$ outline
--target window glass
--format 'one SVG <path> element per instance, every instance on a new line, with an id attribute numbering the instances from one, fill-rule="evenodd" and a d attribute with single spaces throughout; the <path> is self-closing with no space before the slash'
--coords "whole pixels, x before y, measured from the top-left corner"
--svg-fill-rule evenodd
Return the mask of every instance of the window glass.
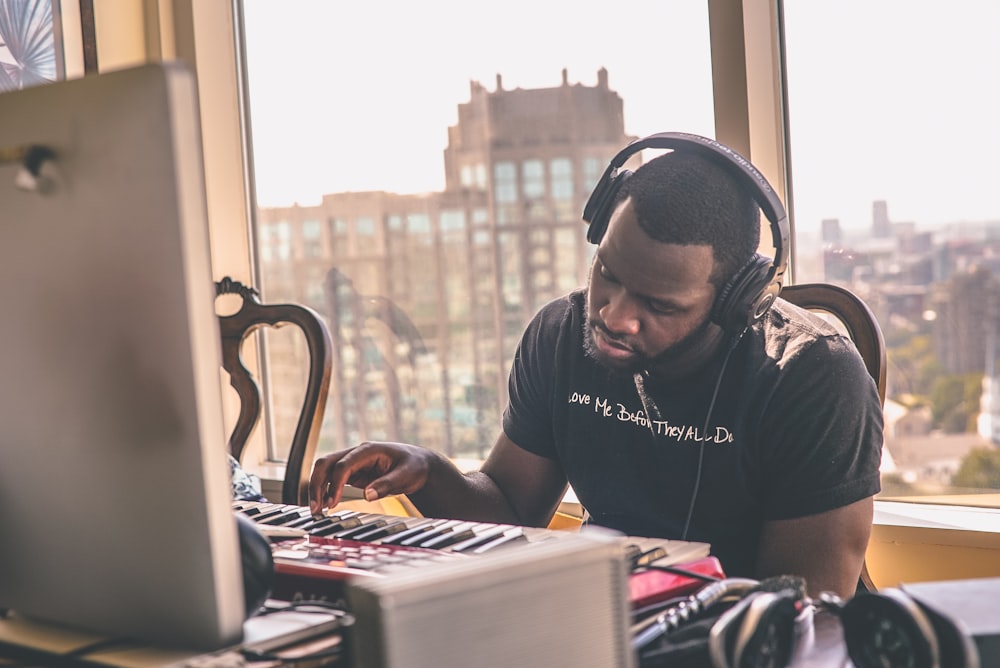
<path id="1" fill-rule="evenodd" d="M 999 4 L 980 0 L 956 0 L 924 12 L 905 0 L 817 2 L 806 0 L 784 1 L 794 215 L 797 249 L 796 282 L 825 281 L 847 286 L 867 302 L 881 322 L 888 355 L 885 444 L 882 467 L 883 499 L 919 497 L 936 501 L 996 505 L 1000 481 L 1000 375 L 998 371 L 1000 308 L 1000 200 L 995 196 L 998 171 L 994 158 L 1000 151 L 1000 126 L 997 122 L 997 83 L 1000 79 Z"/>
<path id="2" fill-rule="evenodd" d="M 593 190 L 606 166 L 606 162 L 593 157 L 583 158 L 582 167 L 584 179 L 583 183 L 584 191 L 589 192 Z"/>
<path id="3" fill-rule="evenodd" d="M 577 214 L 573 206 L 574 200 L 573 175 L 572 161 L 567 158 L 557 158 L 552 160 L 550 164 L 552 193 L 555 204 L 555 213 L 558 218 L 570 218 Z"/>
<path id="4" fill-rule="evenodd" d="M 322 223 L 318 220 L 305 220 L 302 224 L 302 245 L 303 255 L 307 257 L 321 257 L 323 253 L 322 238 Z"/>
<path id="5" fill-rule="evenodd" d="M 545 193 L 544 170 L 542 161 L 537 159 L 529 159 L 522 162 L 523 194 L 526 199 L 533 199 L 542 197 Z"/>
<path id="6" fill-rule="evenodd" d="M 309 303 L 327 319 L 338 350 L 319 452 L 347 447 L 367 438 L 415 442 L 456 457 L 481 458 L 497 438 L 513 351 L 528 320 L 543 304 L 585 283 L 592 252 L 581 218 L 584 202 L 608 160 L 634 137 L 673 129 L 714 136 L 708 9 L 704 0 L 619 0 L 611 13 L 645 25 L 683 26 L 670 35 L 609 33 L 609 5 L 594 0 L 508 1 L 488 12 L 488 29 L 457 0 L 358 2 L 242 0 L 256 208 L 258 286 L 265 301 L 282 289 L 282 298 Z M 287 443 L 295 424 L 274 426 L 275 443 Z M 305 221 L 329 221 L 324 242 Z M 269 394 L 277 405 L 292 394 L 274 386 Z M 276 342 L 266 351 L 275 358 L 288 354 Z M 309 249 L 293 257 L 289 248 Z"/>
<path id="7" fill-rule="evenodd" d="M 517 177 L 516 167 L 512 161 L 501 161 L 494 164 L 494 198 L 496 205 L 497 222 L 504 225 L 515 224 L 520 217 L 520 212 L 517 203 L 518 198 Z"/>
<path id="8" fill-rule="evenodd" d="M 462 186 L 471 187 L 474 185 L 473 166 L 469 165 L 462 165 L 460 172 L 460 182 Z"/>

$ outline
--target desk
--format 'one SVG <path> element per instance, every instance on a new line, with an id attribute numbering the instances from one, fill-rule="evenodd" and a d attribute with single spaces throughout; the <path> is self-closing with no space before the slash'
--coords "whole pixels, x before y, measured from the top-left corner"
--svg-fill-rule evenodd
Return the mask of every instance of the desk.
<path id="1" fill-rule="evenodd" d="M 95 655 L 89 660 L 58 657 L 95 639 L 91 636 L 14 619 L 0 620 L 0 668 L 12 661 L 20 668 L 27 666 L 61 666 L 67 668 L 95 668 L 99 666 L 115 666 L 123 668 L 161 668 L 165 666 L 186 666 L 201 668 L 232 667 L 232 652 L 227 663 L 224 652 L 218 654 L 220 661 L 213 662 L 210 656 L 150 648 L 132 648 Z M 795 650 L 788 668 L 851 668 L 852 664 L 847 656 L 838 619 L 830 613 L 822 612 L 802 619 L 797 629 Z M 327 660 L 323 662 L 301 662 L 301 666 L 329 666 L 353 668 L 349 658 Z M 30 642 L 52 653 L 30 652 L 11 643 L 16 641 Z M 271 668 L 278 663 L 271 661 L 260 661 L 246 664 L 247 668 Z"/>
<path id="2" fill-rule="evenodd" d="M 249 668 L 344 666 L 349 668 L 349 660 L 334 652 L 341 646 L 340 628 L 343 616 L 329 611 L 306 612 L 293 611 L 255 616 L 244 624 L 244 645 L 208 653 L 192 652 L 174 648 L 163 648 L 109 638 L 60 626 L 46 624 L 12 615 L 0 621 L 0 668 L 11 665 L 21 668 L 45 667 L 72 668 L 92 668 L 112 666 L 120 668 L 233 668 L 237 666 Z M 253 649 L 260 660 L 250 660 L 242 653 L 243 649 Z M 294 661 L 298 657 L 309 657 L 323 655 L 320 659 Z M 276 652 L 291 660 L 279 660 L 272 656 Z"/>

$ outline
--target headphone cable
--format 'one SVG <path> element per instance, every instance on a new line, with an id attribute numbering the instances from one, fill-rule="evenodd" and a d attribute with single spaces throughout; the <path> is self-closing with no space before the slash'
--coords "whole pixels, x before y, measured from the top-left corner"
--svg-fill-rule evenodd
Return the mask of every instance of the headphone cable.
<path id="1" fill-rule="evenodd" d="M 738 335 L 734 337 L 723 359 L 720 371 L 717 377 L 706 415 L 702 432 L 702 440 L 699 446 L 698 462 L 695 479 L 681 540 L 687 540 L 694 509 L 699 491 L 702 474 L 705 445 L 711 416 L 717 397 L 730 357 L 749 327 L 745 327 Z"/>

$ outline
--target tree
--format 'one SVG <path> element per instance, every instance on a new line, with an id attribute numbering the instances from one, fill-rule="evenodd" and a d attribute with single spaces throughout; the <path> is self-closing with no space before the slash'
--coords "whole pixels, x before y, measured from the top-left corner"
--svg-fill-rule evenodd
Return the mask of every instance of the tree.
<path id="1" fill-rule="evenodd" d="M 939 377 L 934 382 L 931 393 L 932 419 L 935 425 L 947 433 L 961 433 L 975 430 L 975 420 L 978 413 L 982 386 L 982 374 L 972 373 L 968 374 L 952 374 Z"/>
<path id="2" fill-rule="evenodd" d="M 986 489 L 1000 489 L 1000 449 L 988 447 L 978 447 L 971 450 L 963 459 L 958 470 L 952 478 L 952 485 L 958 487 Z"/>
<path id="3" fill-rule="evenodd" d="M 943 368 L 933 349 L 931 338 L 927 333 L 909 334 L 904 337 L 898 333 L 886 337 L 888 361 L 897 391 L 904 394 L 929 395 L 935 378 L 943 374 Z"/>

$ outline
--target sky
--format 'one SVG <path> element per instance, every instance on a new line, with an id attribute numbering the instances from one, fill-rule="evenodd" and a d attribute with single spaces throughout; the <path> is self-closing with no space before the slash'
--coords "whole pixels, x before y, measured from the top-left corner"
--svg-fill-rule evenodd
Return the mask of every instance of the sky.
<path id="1" fill-rule="evenodd" d="M 384 190 L 407 193 L 443 190 L 443 155 L 449 126 L 457 122 L 457 105 L 468 101 L 471 80 L 494 92 L 498 73 L 505 89 L 558 87 L 565 67 L 571 84 L 596 85 L 598 68 L 608 69 L 610 87 L 624 99 L 625 132 L 635 135 L 677 130 L 714 136 L 706 0 L 507 0 L 494 6 L 457 0 L 389 0 L 348 3 L 336 0 L 245 0 L 251 118 L 257 193 L 261 206 L 317 203 L 323 193 L 353 190 Z M 886 200 L 891 220 L 930 225 L 960 221 L 1000 220 L 1000 39 L 1000 3 L 990 0 L 785 0 L 794 206 L 798 227 L 817 226 L 825 218 L 838 218 L 846 228 L 869 227 L 873 200 Z"/>

